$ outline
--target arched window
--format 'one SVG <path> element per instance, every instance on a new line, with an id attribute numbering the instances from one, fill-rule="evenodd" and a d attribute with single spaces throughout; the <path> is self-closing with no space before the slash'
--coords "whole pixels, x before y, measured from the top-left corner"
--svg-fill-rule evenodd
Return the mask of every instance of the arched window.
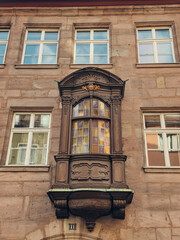
<path id="1" fill-rule="evenodd" d="M 95 98 L 88 98 L 83 100 L 73 107 L 72 124 L 72 144 L 71 153 L 74 154 L 93 153 L 106 154 L 110 154 L 110 112 L 109 107 L 103 102 Z"/>

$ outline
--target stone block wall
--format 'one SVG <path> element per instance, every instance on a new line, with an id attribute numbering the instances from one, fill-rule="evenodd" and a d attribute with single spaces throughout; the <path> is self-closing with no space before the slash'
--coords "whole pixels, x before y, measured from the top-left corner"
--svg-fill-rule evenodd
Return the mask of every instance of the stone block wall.
<path id="1" fill-rule="evenodd" d="M 175 25 L 178 48 L 180 49 L 180 6 L 167 6 L 111 7 L 47 8 L 0 8 L 0 25 L 11 25 L 9 42 L 6 57 L 5 66 L 0 66 L 0 158 L 2 162 L 0 169 L 0 240 L 7 240 L 73 239 L 130 240 L 180 240 L 180 172 L 144 172 L 145 156 L 143 134 L 142 107 L 180 107 L 180 63 L 173 67 L 140 68 L 136 66 L 137 62 L 137 54 L 135 28 L 136 22 L 172 21 Z M 54 155 L 58 154 L 61 116 L 61 104 L 56 81 L 60 81 L 66 76 L 82 67 L 87 67 L 87 65 L 79 66 L 73 65 L 74 25 L 79 24 L 93 25 L 98 23 L 100 25 L 109 23 L 111 64 L 107 66 L 99 66 L 125 80 L 129 79 L 126 84 L 125 95 L 122 102 L 122 121 L 123 153 L 127 155 L 126 170 L 126 180 L 130 188 L 134 190 L 134 198 L 132 204 L 127 207 L 125 220 L 119 220 L 113 219 L 109 216 L 98 219 L 93 233 L 88 232 L 82 219 L 72 216 L 68 219 L 62 220 L 57 220 L 54 213 L 54 209 L 46 193 L 54 182 L 55 174 L 55 166 Z M 52 108 L 52 115 L 48 167 L 43 167 L 38 170 L 33 168 L 14 168 L 3 165 L 6 159 L 11 124 L 11 108 L 36 108 Z M 23 32 L 26 24 L 41 24 L 56 24 L 60 24 L 60 39 L 58 63 L 59 67 L 45 69 L 41 67 L 37 69 L 19 67 L 21 57 L 23 41 Z M 76 224 L 76 230 L 69 230 L 69 224 Z"/>

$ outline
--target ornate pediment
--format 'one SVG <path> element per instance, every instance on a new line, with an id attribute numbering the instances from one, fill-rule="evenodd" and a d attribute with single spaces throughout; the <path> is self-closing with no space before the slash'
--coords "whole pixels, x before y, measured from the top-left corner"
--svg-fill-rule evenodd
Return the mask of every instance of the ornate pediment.
<path id="1" fill-rule="evenodd" d="M 58 84 L 60 88 L 63 87 L 72 87 L 76 85 L 82 85 L 91 82 L 102 84 L 111 85 L 115 85 L 124 86 L 125 82 L 123 80 L 111 73 L 102 69 L 89 67 L 88 68 L 84 68 L 73 73 L 69 75 L 60 81 Z"/>

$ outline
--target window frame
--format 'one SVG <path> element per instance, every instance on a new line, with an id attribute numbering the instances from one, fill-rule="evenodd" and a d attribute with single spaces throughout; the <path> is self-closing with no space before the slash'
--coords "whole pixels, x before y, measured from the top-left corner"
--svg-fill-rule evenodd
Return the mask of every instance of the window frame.
<path id="1" fill-rule="evenodd" d="M 5 165 L 9 167 L 10 166 L 21 166 L 19 167 L 28 166 L 32 167 L 35 166 L 47 166 L 48 160 L 49 145 L 50 137 L 51 116 L 51 113 L 49 112 L 14 112 L 11 127 L 11 131 L 9 139 L 8 149 L 7 154 Z M 32 140 L 33 133 L 37 133 L 36 132 L 40 133 L 38 132 L 46 133 L 48 134 L 47 139 L 46 159 L 46 160 L 44 164 L 29 164 L 30 160 L 30 156 Z M 27 145 L 26 150 L 26 155 L 24 164 L 9 164 L 10 153 L 12 144 L 13 134 L 16 133 L 27 133 L 28 135 Z M 49 128 L 41 128 L 39 127 L 35 128 L 36 127 L 33 128 L 34 121 L 35 119 L 35 115 L 38 115 L 36 114 L 45 115 L 49 115 Z M 16 115 L 30 115 L 30 118 L 29 127 L 25 127 L 21 128 L 21 127 L 16 128 L 14 127 Z"/>
<path id="2" fill-rule="evenodd" d="M 109 28 L 105 27 L 106 28 L 76 28 L 75 30 L 74 47 L 74 51 L 73 64 L 77 64 L 92 65 L 97 65 L 101 64 L 105 65 L 106 64 L 110 64 L 110 52 L 109 54 L 110 48 L 110 43 L 109 32 Z M 89 63 L 76 63 L 76 44 L 78 44 L 79 43 L 86 44 L 90 44 L 90 54 L 88 55 L 90 59 L 89 58 Z M 107 45 L 107 59 L 107 63 L 95 63 L 93 62 L 94 54 L 93 52 L 94 48 L 94 44 L 100 44 L 102 43 L 106 43 Z M 107 31 L 107 40 L 94 40 L 93 35 L 94 35 L 94 31 Z M 77 40 L 77 32 L 79 31 L 83 32 L 84 31 L 90 31 L 90 40 Z M 102 56 L 106 56 L 106 55 L 102 55 Z"/>
<path id="3" fill-rule="evenodd" d="M 180 166 L 174 166 L 170 164 L 170 159 L 168 145 L 167 138 L 167 134 L 179 134 L 180 136 L 180 127 L 179 129 L 177 128 L 166 128 L 165 124 L 165 120 L 164 116 L 167 115 L 180 115 L 180 113 L 176 112 L 162 112 L 164 113 L 158 112 L 153 112 L 151 113 L 143 113 L 143 121 L 144 139 L 145 148 L 146 166 L 144 167 L 149 167 L 154 168 L 152 167 L 163 168 L 179 168 Z M 165 164 L 164 166 L 154 165 L 149 165 L 148 152 L 147 142 L 146 138 L 146 134 L 162 134 L 164 158 L 164 162 Z M 147 129 L 145 126 L 145 116 L 147 116 L 149 115 L 153 116 L 152 115 L 156 116 L 159 115 L 160 117 L 160 128 L 155 129 Z"/>
<path id="4" fill-rule="evenodd" d="M 44 65 L 48 64 L 52 65 L 57 64 L 58 56 L 59 47 L 60 29 L 55 27 L 53 28 L 27 28 L 25 34 L 23 45 L 23 49 L 22 53 L 21 64 L 26 66 L 27 65 Z M 43 50 L 43 45 L 46 44 L 57 44 L 56 57 L 56 63 L 47 63 L 43 64 L 42 62 Z M 28 44 L 35 45 L 39 44 L 37 45 L 41 46 L 39 48 L 38 60 L 38 63 L 32 64 L 26 64 L 24 63 L 26 47 Z M 41 39 L 39 40 L 27 40 L 28 33 L 29 31 L 36 32 L 42 31 L 41 32 Z M 45 32 L 56 32 L 54 31 L 58 32 L 58 36 L 57 40 L 44 40 Z"/>
<path id="5" fill-rule="evenodd" d="M 172 26 L 164 25 L 162 26 L 137 26 L 136 28 L 136 32 L 137 50 L 137 56 L 138 64 L 171 64 L 176 63 L 176 58 L 174 42 L 174 36 Z M 172 52 L 173 62 L 162 62 L 164 63 L 158 62 L 158 58 L 157 45 L 158 42 L 163 43 L 171 43 L 171 48 Z M 139 44 L 140 43 L 152 43 L 153 46 L 154 62 L 150 62 L 146 63 L 144 62 L 140 62 Z M 170 38 L 161 39 L 157 39 L 155 36 L 155 30 L 157 29 L 168 29 L 170 34 Z M 147 39 L 139 40 L 138 37 L 138 31 L 141 30 L 152 30 L 152 39 Z"/>
<path id="6" fill-rule="evenodd" d="M 83 98 L 79 100 L 76 104 L 72 106 L 71 128 L 71 132 L 70 137 L 71 135 L 70 146 L 70 152 L 73 156 L 76 155 L 89 154 L 98 154 L 103 155 L 101 154 L 107 155 L 111 154 L 111 110 L 110 106 L 101 99 L 98 98 L 93 96 L 94 97 L 88 96 L 90 97 Z M 92 149 L 93 143 L 92 145 L 93 131 L 92 121 L 93 119 L 100 120 L 108 121 L 109 123 L 109 153 L 100 153 L 98 152 L 94 153 Z M 72 153 L 73 141 L 73 121 L 77 121 L 80 120 L 88 120 L 89 122 L 89 152 L 85 153 Z M 87 100 L 85 99 L 89 99 L 90 101 L 90 115 L 88 116 L 81 116 L 73 117 L 73 108 L 77 105 L 82 101 Z M 102 102 L 107 106 L 108 106 L 109 110 L 109 119 L 108 117 L 98 116 L 93 116 L 93 99 L 95 99 Z"/>
<path id="7" fill-rule="evenodd" d="M 0 46 L 2 44 L 6 44 L 6 46 L 5 50 L 4 55 L 0 55 L 1 56 L 3 56 L 3 62 L 1 63 L 0 64 L 4 64 L 5 62 L 6 55 L 7 53 L 7 49 L 9 41 L 10 29 L 2 28 L 1 30 L 0 28 L 0 32 L 8 32 L 8 36 L 7 40 L 0 40 Z"/>

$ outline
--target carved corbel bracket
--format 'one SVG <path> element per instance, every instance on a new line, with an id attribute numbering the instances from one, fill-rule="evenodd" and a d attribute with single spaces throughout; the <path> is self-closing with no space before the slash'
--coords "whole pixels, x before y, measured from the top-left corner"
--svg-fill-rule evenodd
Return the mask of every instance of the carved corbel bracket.
<path id="1" fill-rule="evenodd" d="M 123 219 L 125 218 L 125 214 L 126 200 L 120 200 L 114 199 L 113 202 L 113 207 L 112 214 L 113 218 Z"/>
<path id="2" fill-rule="evenodd" d="M 113 218 L 124 219 L 125 217 L 125 209 L 126 205 L 131 203 L 133 196 L 133 191 L 129 189 L 121 189 L 117 188 L 103 189 L 94 188 L 90 190 L 90 189 L 86 188 L 78 189 L 74 189 L 66 188 L 68 189 L 63 189 L 57 188 L 59 189 L 51 189 L 48 191 L 48 195 L 53 203 L 56 209 L 56 214 L 57 218 L 68 218 L 70 211 L 74 216 L 79 216 L 85 219 L 87 228 L 90 232 L 94 230 L 95 225 L 95 221 L 100 217 L 109 215 L 111 212 Z"/>
<path id="3" fill-rule="evenodd" d="M 62 219 L 70 217 L 69 216 L 69 211 L 67 202 L 67 198 L 66 200 L 55 200 L 54 202 L 54 206 L 56 209 L 56 216 L 58 219 Z"/>

